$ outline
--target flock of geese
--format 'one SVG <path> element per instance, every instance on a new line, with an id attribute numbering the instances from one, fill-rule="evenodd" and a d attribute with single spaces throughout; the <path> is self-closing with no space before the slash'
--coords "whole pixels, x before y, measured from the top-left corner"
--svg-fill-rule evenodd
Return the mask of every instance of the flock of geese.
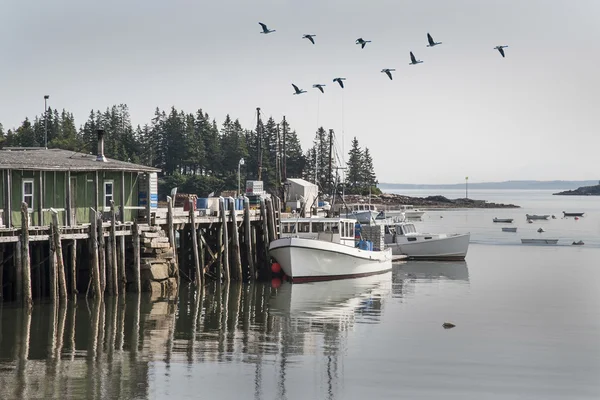
<path id="1" fill-rule="evenodd" d="M 428 47 L 433 47 L 442 44 L 442 42 L 436 42 L 431 35 L 427 33 Z M 355 40 L 355 44 L 360 45 L 363 50 L 368 43 L 371 43 L 371 40 L 364 40 L 362 37 Z M 261 34 L 269 34 L 277 31 L 269 29 L 266 24 L 259 22 L 259 24 L 262 28 Z M 409 65 L 416 65 L 424 62 L 417 59 L 411 50 L 410 52 L 410 61 Z M 386 68 L 381 70 L 381 73 L 385 73 L 390 80 L 393 80 L 392 72 L 396 69 Z M 316 34 L 305 34 L 301 37 L 310 41 L 314 46 Z M 299 95 L 307 92 L 296 85 L 292 83 L 294 90 L 294 95 Z M 337 82 L 342 89 L 345 87 L 343 81 L 347 78 L 339 77 L 335 77 L 332 82 Z M 505 53 L 504 48 L 509 47 L 505 45 L 500 45 L 493 48 L 498 50 L 502 57 L 505 58 Z M 317 89 L 324 93 L 325 84 L 315 84 L 311 86 Z"/>

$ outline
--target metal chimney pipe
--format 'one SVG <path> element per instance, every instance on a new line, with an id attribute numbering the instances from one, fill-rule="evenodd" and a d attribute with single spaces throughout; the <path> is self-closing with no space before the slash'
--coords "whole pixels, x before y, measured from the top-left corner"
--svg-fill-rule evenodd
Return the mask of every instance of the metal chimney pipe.
<path id="1" fill-rule="evenodd" d="M 97 132 L 97 156 L 96 161 L 105 162 L 107 161 L 105 156 L 104 155 L 104 135 L 105 131 L 102 129 L 98 129 Z"/>

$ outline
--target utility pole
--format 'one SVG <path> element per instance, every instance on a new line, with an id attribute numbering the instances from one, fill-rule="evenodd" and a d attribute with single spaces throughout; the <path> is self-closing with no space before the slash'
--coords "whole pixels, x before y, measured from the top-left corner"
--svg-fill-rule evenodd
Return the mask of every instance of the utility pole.
<path id="1" fill-rule="evenodd" d="M 333 150 L 333 136 L 334 132 L 332 128 L 329 131 L 329 171 L 328 175 L 329 191 L 330 195 L 334 192 L 333 188 L 333 184 L 334 184 L 332 176 Z"/>
<path id="2" fill-rule="evenodd" d="M 48 144 L 47 136 L 48 126 L 48 121 L 47 102 L 48 98 L 49 100 L 49 95 L 44 95 L 44 105 L 45 103 L 44 109 L 45 107 L 44 115 L 45 127 L 45 131 L 44 138 L 45 148 L 47 148 Z"/>
<path id="3" fill-rule="evenodd" d="M 464 198 L 468 199 L 468 177 L 469 176 L 465 177 L 465 185 L 466 197 Z"/>
<path id="4" fill-rule="evenodd" d="M 259 182 L 262 178 L 262 138 L 260 118 L 260 109 L 261 108 L 257 107 L 257 126 L 256 130 L 257 138 L 257 149 L 258 155 L 257 153 L 258 175 L 258 180 Z"/>

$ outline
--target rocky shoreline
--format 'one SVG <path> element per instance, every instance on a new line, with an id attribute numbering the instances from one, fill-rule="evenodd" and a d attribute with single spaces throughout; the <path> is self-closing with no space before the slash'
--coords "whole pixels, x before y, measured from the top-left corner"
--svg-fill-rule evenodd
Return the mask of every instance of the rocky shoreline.
<path id="1" fill-rule="evenodd" d="M 580 187 L 574 190 L 570 190 L 557 193 L 553 193 L 553 195 L 561 195 L 584 196 L 600 196 L 600 185 L 597 185 L 593 186 L 586 186 Z"/>
<path id="2" fill-rule="evenodd" d="M 372 195 L 370 200 L 372 204 L 385 207 L 379 207 L 388 210 L 399 209 L 401 205 L 412 205 L 419 208 L 439 209 L 466 208 L 520 208 L 520 206 L 512 204 L 507 204 L 488 202 L 484 200 L 476 200 L 464 198 L 456 199 L 449 199 L 441 195 L 424 197 L 413 197 L 396 194 L 384 193 L 380 195 Z M 369 196 L 351 195 L 345 195 L 345 203 L 369 202 Z"/>

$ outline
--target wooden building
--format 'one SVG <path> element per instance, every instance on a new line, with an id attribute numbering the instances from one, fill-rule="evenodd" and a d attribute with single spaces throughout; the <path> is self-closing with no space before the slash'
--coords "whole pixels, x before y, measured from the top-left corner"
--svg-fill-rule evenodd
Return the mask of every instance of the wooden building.
<path id="1" fill-rule="evenodd" d="M 138 215 L 138 211 L 150 208 L 147 197 L 156 208 L 156 174 L 158 169 L 137 164 L 105 158 L 103 150 L 103 131 L 98 131 L 98 153 L 94 155 L 58 149 L 34 148 L 7 148 L 0 151 L 0 178 L 2 183 L 0 187 L 0 227 L 21 227 L 21 205 L 24 201 L 29 205 L 30 226 L 44 226 L 50 223 L 50 208 L 57 210 L 62 223 L 66 226 L 72 226 L 88 223 L 90 208 L 103 212 L 109 211 L 111 200 L 124 211 L 118 218 L 122 222 L 133 221 Z"/>

